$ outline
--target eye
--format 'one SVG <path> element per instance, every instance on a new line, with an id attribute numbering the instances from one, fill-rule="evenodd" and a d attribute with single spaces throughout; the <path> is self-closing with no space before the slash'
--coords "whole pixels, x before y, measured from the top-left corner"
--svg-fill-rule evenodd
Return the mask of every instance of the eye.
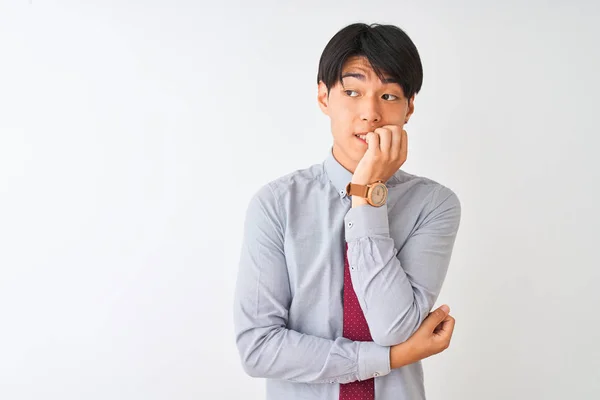
<path id="1" fill-rule="evenodd" d="M 396 96 L 391 94 L 385 94 L 382 96 L 391 96 L 395 98 L 393 99 L 391 100 L 394 100 L 400 98 Z"/>
<path id="2" fill-rule="evenodd" d="M 357 93 L 356 91 L 350 90 L 345 90 L 344 92 L 350 97 L 355 97 L 357 96 L 353 96 L 350 94 L 348 93 Z"/>

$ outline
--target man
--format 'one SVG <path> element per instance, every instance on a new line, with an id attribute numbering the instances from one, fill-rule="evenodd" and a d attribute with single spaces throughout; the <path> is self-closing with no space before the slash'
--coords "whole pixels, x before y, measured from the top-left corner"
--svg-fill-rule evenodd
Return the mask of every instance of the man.
<path id="1" fill-rule="evenodd" d="M 399 170 L 407 157 L 407 134 L 403 128 L 414 111 L 414 99 L 422 85 L 422 65 L 416 48 L 411 40 L 400 28 L 389 25 L 352 24 L 339 31 L 325 47 L 318 69 L 318 105 L 331 120 L 333 143 L 323 163 L 290 173 L 263 186 L 252 198 L 247 210 L 235 298 L 235 321 L 236 341 L 245 371 L 251 376 L 267 378 L 267 399 L 339 399 L 416 400 L 425 398 L 421 359 L 440 352 L 448 347 L 454 324 L 446 305 L 430 313 L 439 294 L 446 274 L 460 221 L 460 203 L 454 192 L 439 183 Z"/>

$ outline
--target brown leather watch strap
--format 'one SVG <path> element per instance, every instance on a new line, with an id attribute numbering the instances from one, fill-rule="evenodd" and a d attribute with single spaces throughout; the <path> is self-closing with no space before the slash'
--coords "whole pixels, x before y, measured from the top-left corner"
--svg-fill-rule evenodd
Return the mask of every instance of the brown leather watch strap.
<path id="1" fill-rule="evenodd" d="M 347 195 L 351 196 L 355 195 L 359 197 L 367 198 L 368 188 L 369 190 L 368 186 L 350 183 L 347 184 L 346 191 Z"/>

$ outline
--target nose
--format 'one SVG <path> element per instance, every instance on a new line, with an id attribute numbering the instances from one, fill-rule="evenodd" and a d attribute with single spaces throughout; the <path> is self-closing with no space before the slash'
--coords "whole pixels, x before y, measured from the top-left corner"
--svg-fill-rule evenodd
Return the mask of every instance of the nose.
<path id="1" fill-rule="evenodd" d="M 378 107 L 377 100 L 366 99 L 364 102 L 362 109 L 361 107 L 361 112 L 360 116 L 361 120 L 366 122 L 372 124 L 380 122 L 381 118 L 380 112 Z"/>

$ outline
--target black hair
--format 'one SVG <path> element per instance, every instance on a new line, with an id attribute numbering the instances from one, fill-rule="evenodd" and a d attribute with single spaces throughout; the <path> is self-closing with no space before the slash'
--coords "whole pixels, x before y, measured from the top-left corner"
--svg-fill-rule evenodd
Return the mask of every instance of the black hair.
<path id="1" fill-rule="evenodd" d="M 421 89 L 423 77 L 423 70 L 418 50 L 407 34 L 397 26 L 391 25 L 355 23 L 344 27 L 332 37 L 326 46 L 320 58 L 317 77 L 317 83 L 323 81 L 329 91 L 338 82 L 342 82 L 342 68 L 347 59 L 356 56 L 362 56 L 366 57 L 377 76 L 383 81 L 386 74 L 395 79 L 402 88 L 405 96 L 409 99 Z"/>

